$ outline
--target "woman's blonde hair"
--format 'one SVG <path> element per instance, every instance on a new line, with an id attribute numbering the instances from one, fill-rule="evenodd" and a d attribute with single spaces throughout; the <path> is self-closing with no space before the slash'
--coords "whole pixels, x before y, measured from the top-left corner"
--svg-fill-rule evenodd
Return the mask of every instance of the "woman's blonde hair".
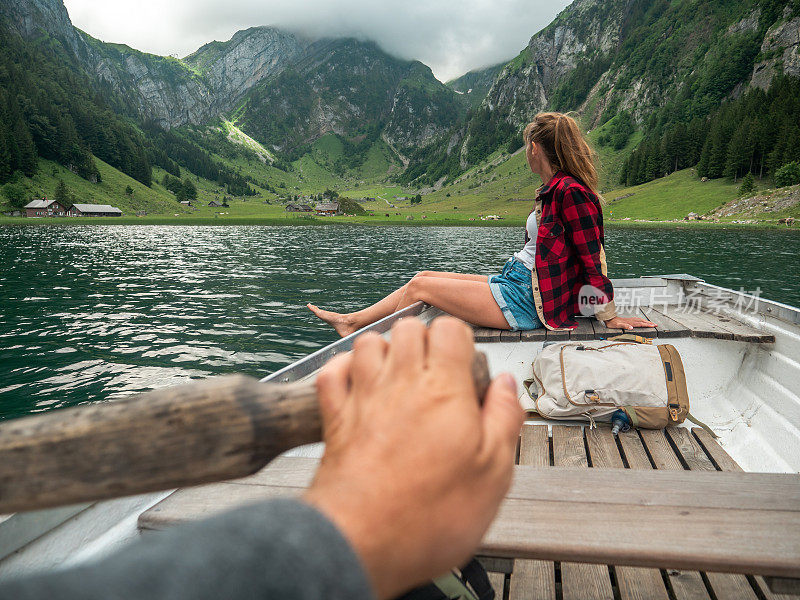
<path id="1" fill-rule="evenodd" d="M 562 171 L 578 179 L 598 195 L 597 155 L 583 136 L 575 120 L 566 114 L 556 112 L 538 113 L 531 122 L 524 128 L 523 137 L 526 147 L 533 141 L 543 149 L 546 157 L 553 167 Z"/>

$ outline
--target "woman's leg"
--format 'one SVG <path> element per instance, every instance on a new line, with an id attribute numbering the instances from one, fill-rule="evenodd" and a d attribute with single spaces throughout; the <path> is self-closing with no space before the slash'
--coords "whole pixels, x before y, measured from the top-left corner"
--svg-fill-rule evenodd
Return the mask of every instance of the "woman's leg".
<path id="1" fill-rule="evenodd" d="M 312 304 L 306 306 L 320 319 L 333 326 L 342 337 L 354 332 L 393 313 L 398 310 L 398 306 L 405 296 L 408 285 L 414 280 L 424 278 L 441 278 L 453 280 L 487 282 L 488 278 L 484 275 L 452 273 L 448 272 L 424 271 L 419 273 L 406 284 L 376 303 L 364 309 L 351 313 L 339 313 L 323 310 Z"/>
<path id="2" fill-rule="evenodd" d="M 486 275 L 466 274 L 450 272 L 428 271 L 422 271 L 414 277 L 435 277 L 464 280 L 488 282 L 488 278 Z"/>
<path id="3" fill-rule="evenodd" d="M 405 294 L 395 310 L 399 310 L 419 301 L 432 305 L 456 317 L 475 325 L 500 329 L 509 329 L 509 325 L 494 297 L 487 281 L 468 280 L 438 277 L 413 278 L 405 287 Z"/>

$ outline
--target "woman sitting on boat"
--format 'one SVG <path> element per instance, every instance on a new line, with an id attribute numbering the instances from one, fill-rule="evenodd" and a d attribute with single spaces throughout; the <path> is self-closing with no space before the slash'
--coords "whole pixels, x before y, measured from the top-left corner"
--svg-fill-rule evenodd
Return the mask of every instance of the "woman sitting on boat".
<path id="1" fill-rule="evenodd" d="M 572 118 L 560 113 L 539 113 L 524 129 L 523 136 L 527 161 L 532 172 L 539 175 L 544 183 L 538 190 L 534 208 L 527 219 L 525 246 L 508 260 L 500 274 L 491 276 L 432 271 L 420 272 L 403 286 L 369 307 L 353 313 L 338 313 L 322 310 L 310 303 L 307 307 L 344 337 L 418 301 L 423 301 L 474 325 L 500 329 L 527 330 L 545 327 L 550 330 L 575 328 L 577 324 L 574 317 L 579 314 L 595 316 L 610 328 L 625 329 L 641 326 L 652 327 L 653 323 L 641 318 L 622 318 L 617 316 L 613 300 L 613 286 L 607 275 L 601 202 L 597 193 L 598 176 L 595 166 L 595 155 Z"/>

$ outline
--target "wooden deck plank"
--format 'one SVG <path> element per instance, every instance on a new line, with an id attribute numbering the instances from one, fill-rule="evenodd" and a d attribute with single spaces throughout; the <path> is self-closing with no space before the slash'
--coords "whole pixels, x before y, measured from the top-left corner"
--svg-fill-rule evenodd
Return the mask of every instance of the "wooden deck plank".
<path id="1" fill-rule="evenodd" d="M 583 428 L 580 426 L 552 425 L 553 458 L 555 466 L 564 467 L 587 467 L 589 466 L 586 454 L 583 435 Z"/>
<path id="2" fill-rule="evenodd" d="M 696 509 L 701 510 L 742 511 L 742 518 L 751 511 L 762 512 L 797 512 L 800 518 L 800 485 L 796 476 L 792 474 L 753 473 L 708 471 L 688 472 L 678 466 L 677 470 L 663 471 L 643 470 L 625 471 L 618 469 L 533 468 L 523 465 L 515 468 L 512 484 L 505 499 L 565 504 L 576 503 L 596 504 L 598 510 L 611 510 L 606 505 Z M 230 482 L 181 489 L 159 504 L 181 509 L 180 497 L 203 499 L 216 489 L 232 494 L 230 505 L 237 504 L 236 497 L 257 497 L 265 488 L 303 491 L 310 482 L 318 464 L 314 459 L 284 458 L 286 465 L 286 480 L 274 485 L 266 482 L 259 484 L 245 484 Z M 288 472 L 292 464 L 296 465 L 293 473 Z M 529 425 L 534 430 L 541 426 Z M 215 499 L 224 498 L 220 493 Z M 207 499 L 203 504 L 212 504 Z"/>
<path id="3" fill-rule="evenodd" d="M 682 471 L 684 468 L 683 464 L 676 454 L 663 430 L 640 430 L 639 435 L 656 469 L 670 471 Z M 676 600 L 702 600 L 710 598 L 705 582 L 698 571 L 689 570 L 684 571 L 668 570 L 667 576 Z"/>
<path id="4" fill-rule="evenodd" d="M 569 341 L 570 330 L 562 330 L 556 331 L 546 330 L 546 341 Z"/>
<path id="5" fill-rule="evenodd" d="M 699 302 L 694 302 L 694 307 L 699 308 L 703 314 L 713 321 L 716 326 L 728 331 L 733 335 L 733 339 L 737 341 L 764 343 L 774 343 L 775 339 L 774 335 L 763 332 L 737 320 L 725 311 L 725 303 L 722 307 L 713 305 L 709 302 L 707 298 L 698 298 Z M 732 306 L 728 305 L 729 309 L 733 310 Z"/>
<path id="6" fill-rule="evenodd" d="M 702 447 L 692 435 L 689 429 L 678 427 L 668 427 L 664 431 L 677 450 L 685 465 L 692 471 L 716 471 L 715 466 L 705 453 Z"/>
<path id="7" fill-rule="evenodd" d="M 699 442 L 705 452 L 719 470 L 731 472 L 742 472 L 743 470 L 736 462 L 719 444 L 707 431 L 699 427 L 692 428 L 692 434 L 697 442 Z"/>
<path id="8" fill-rule="evenodd" d="M 551 561 L 532 560 L 519 559 L 515 560 L 509 583 L 509 600 L 556 600 L 555 564 Z M 549 434 L 547 425 L 538 425 L 526 424 L 522 427 L 519 460 L 519 464 L 544 468 L 550 466 Z M 501 595 L 498 600 L 502 599 Z"/>
<path id="9" fill-rule="evenodd" d="M 640 308 L 635 306 L 630 307 L 618 307 L 617 310 L 618 316 L 626 318 L 631 317 L 646 318 Z M 658 333 L 656 328 L 650 327 L 636 327 L 630 330 L 624 332 L 648 338 L 656 338 Z"/>
<path id="10" fill-rule="evenodd" d="M 680 467 L 676 470 L 644 470 L 557 468 L 536 470 L 521 466 L 515 469 L 514 478 L 505 498 L 532 501 L 594 503 L 600 505 L 632 505 L 732 511 L 797 512 L 800 518 L 800 478 L 792 474 L 746 473 L 707 471 L 688 472 Z M 567 491 L 568 499 L 561 496 Z M 606 508 L 598 506 L 598 511 Z"/>
<path id="11" fill-rule="evenodd" d="M 685 326 L 675 321 L 652 307 L 644 307 L 642 310 L 643 315 L 652 322 L 656 323 L 657 338 L 670 338 L 691 337 L 691 331 Z"/>
<path id="12" fill-rule="evenodd" d="M 514 563 L 513 571 L 510 577 L 508 600 L 555 600 L 556 596 L 555 571 L 555 566 L 552 561 L 521 559 L 516 559 Z"/>
<path id="13" fill-rule="evenodd" d="M 561 569 L 562 599 L 567 600 L 613 600 L 614 595 L 608 568 L 604 565 L 562 562 Z M 560 425 L 553 425 L 553 457 L 555 466 L 589 466 L 584 443 L 583 428 Z"/>
<path id="14" fill-rule="evenodd" d="M 626 332 L 621 329 L 609 329 L 603 322 L 596 319 L 592 319 L 591 321 L 594 329 L 595 339 L 607 339 Z"/>
<path id="15" fill-rule="evenodd" d="M 519 342 L 521 338 L 521 331 L 517 330 L 518 331 L 501 330 L 500 339 L 501 342 Z"/>
<path id="16" fill-rule="evenodd" d="M 505 574 L 496 572 L 489 572 L 488 575 L 489 581 L 495 593 L 495 600 L 501 600 L 504 598 L 505 578 Z"/>
<path id="17" fill-rule="evenodd" d="M 619 566 L 615 568 L 617 585 L 621 600 L 670 600 L 659 570 L 643 568 Z M 624 463 L 615 439 L 608 427 L 599 427 L 586 432 L 587 443 L 592 467 L 596 469 L 604 469 L 609 468 L 620 469 L 625 467 Z M 634 457 L 634 465 L 645 464 L 647 470 L 652 469 L 643 448 L 639 448 L 642 456 Z"/>
<path id="18" fill-rule="evenodd" d="M 683 470 L 683 465 L 673 450 L 663 430 L 647 430 L 643 429 L 638 432 L 657 470 Z"/>
<path id="19" fill-rule="evenodd" d="M 477 327 L 473 328 L 474 340 L 477 343 L 491 343 L 500 341 L 501 331 L 502 330 L 489 328 Z"/>
<path id="20" fill-rule="evenodd" d="M 676 600 L 701 600 L 710 598 L 709 593 L 704 580 L 699 572 L 695 571 L 678 571 L 673 570 L 667 571 L 670 585 Z"/>
<path id="21" fill-rule="evenodd" d="M 518 466 L 512 488 L 484 540 L 480 552 L 485 556 L 614 564 L 640 567 L 689 568 L 793 577 L 800 575 L 800 549 L 795 541 L 800 528 L 800 490 L 796 475 L 710 472 L 567 468 L 537 468 Z M 141 529 L 160 529 L 189 520 L 194 520 L 247 503 L 274 497 L 300 495 L 312 466 L 308 459 L 296 459 L 298 467 L 293 476 L 286 461 L 284 487 L 252 484 L 224 483 L 181 490 L 141 515 Z M 574 450 L 576 445 L 557 442 L 565 436 L 556 430 L 556 447 Z M 557 426 L 561 429 L 573 429 L 567 439 L 580 435 L 580 428 Z M 566 583 L 568 589 L 575 590 L 575 581 Z M 593 582 L 578 582 L 593 590 Z"/>
<path id="22" fill-rule="evenodd" d="M 296 488 L 255 485 L 245 485 L 233 483 L 219 483 L 178 490 L 140 515 L 137 526 L 142 530 L 162 530 L 183 523 L 206 518 L 243 505 L 273 498 L 290 497 L 298 497 L 304 492 L 304 488 Z"/>
<path id="23" fill-rule="evenodd" d="M 542 342 L 546 340 L 546 336 L 547 330 L 543 327 L 538 329 L 530 330 L 525 330 L 521 331 L 521 335 L 520 339 L 524 342 Z"/>
<path id="24" fill-rule="evenodd" d="M 626 432 L 619 432 L 618 438 L 622 447 L 625 459 L 630 469 L 635 470 L 648 470 L 653 468 L 649 458 L 640 438 L 637 431 L 634 428 Z"/>
<path id="25" fill-rule="evenodd" d="M 616 468 L 620 469 L 624 468 L 624 464 L 613 436 L 610 429 L 606 426 L 598 426 L 597 428 L 591 429 L 587 429 L 585 433 L 587 445 L 589 450 L 589 457 L 593 468 Z"/>
<path id="26" fill-rule="evenodd" d="M 550 466 L 549 445 L 549 434 L 547 425 L 536 425 L 527 423 L 522 426 L 519 464 L 540 467 L 545 467 Z"/>
<path id="27" fill-rule="evenodd" d="M 583 317 L 576 318 L 577 326 L 576 328 L 569 332 L 569 339 L 573 341 L 594 340 L 594 329 L 592 323 L 594 319 Z"/>
<path id="28" fill-rule="evenodd" d="M 709 583 L 717 600 L 759 600 L 749 581 L 745 575 L 737 574 L 729 574 L 708 572 L 706 576 Z"/>
<path id="29" fill-rule="evenodd" d="M 727 472 L 742 472 L 743 470 L 738 464 L 720 445 L 708 432 L 701 428 L 697 427 L 692 429 L 692 433 L 695 438 L 701 445 L 708 456 L 719 470 Z M 763 577 L 757 576 L 754 579 L 760 591 L 767 600 L 800 600 L 800 595 L 792 594 L 773 594 Z"/>
<path id="30" fill-rule="evenodd" d="M 690 330 L 693 337 L 733 340 L 733 333 L 717 325 L 712 317 L 707 314 L 693 310 L 689 307 L 684 306 L 682 307 L 667 307 L 658 310 L 671 319 L 685 326 Z"/>
<path id="31" fill-rule="evenodd" d="M 771 591 L 764 577 L 757 576 L 753 578 L 766 600 L 800 600 L 800 595 L 794 593 L 793 589 L 791 593 L 775 593 Z"/>
<path id="32" fill-rule="evenodd" d="M 800 574 L 800 549 L 796 542 L 796 532 L 800 531 L 800 511 L 734 510 L 634 504 L 607 504 L 591 502 L 526 500 L 508 497 L 502 504 L 495 520 L 482 541 L 481 554 L 562 561 L 562 584 L 565 592 L 570 587 L 565 578 L 565 564 L 579 562 L 734 573 L 755 573 L 797 578 Z M 574 488 L 565 488 L 558 490 L 567 497 Z M 628 474 L 621 470 L 608 470 L 609 473 Z M 627 482 L 620 480 L 617 484 L 624 488 Z"/>
<path id="33" fill-rule="evenodd" d="M 775 335 L 762 332 L 721 313 L 716 313 L 713 311 L 705 311 L 705 314 L 713 318 L 716 325 L 728 331 L 732 334 L 735 341 L 762 343 L 775 343 Z"/>
<path id="34" fill-rule="evenodd" d="M 717 471 L 716 467 L 702 446 L 687 428 L 668 428 L 667 433 L 690 470 Z M 714 597 L 718 600 L 757 600 L 756 594 L 745 575 L 735 574 L 725 574 L 710 572 L 706 574 L 707 582 L 713 592 Z"/>

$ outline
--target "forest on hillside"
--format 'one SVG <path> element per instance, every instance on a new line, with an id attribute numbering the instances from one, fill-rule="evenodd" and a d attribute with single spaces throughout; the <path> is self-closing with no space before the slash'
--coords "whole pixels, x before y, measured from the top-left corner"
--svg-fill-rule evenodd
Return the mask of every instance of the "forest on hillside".
<path id="1" fill-rule="evenodd" d="M 624 164 L 620 183 L 630 186 L 647 182 L 684 168 L 697 166 L 698 176 L 712 178 L 727 177 L 736 180 L 750 173 L 759 178 L 771 176 L 784 165 L 800 160 L 800 78 L 778 77 L 767 92 L 757 88 L 752 89 L 737 99 L 723 103 L 707 117 L 695 117 L 687 122 L 673 121 L 660 126 L 656 123 L 645 129 L 649 132 Z"/>
<path id="2" fill-rule="evenodd" d="M 0 27 L 0 185 L 15 180 L 20 176 L 31 177 L 36 171 L 39 157 L 57 162 L 87 180 L 99 181 L 100 174 L 93 160 L 95 156 L 147 186 L 152 184 L 152 166 L 159 166 L 175 177 L 181 177 L 181 167 L 217 183 L 232 195 L 254 195 L 247 178 L 212 158 L 202 139 L 190 130 L 168 131 L 149 121 L 137 121 L 114 112 L 111 107 L 124 104 L 107 85 L 93 85 L 88 76 L 75 67 L 70 56 L 57 39 L 44 35 L 31 42 L 25 42 L 19 36 Z"/>

